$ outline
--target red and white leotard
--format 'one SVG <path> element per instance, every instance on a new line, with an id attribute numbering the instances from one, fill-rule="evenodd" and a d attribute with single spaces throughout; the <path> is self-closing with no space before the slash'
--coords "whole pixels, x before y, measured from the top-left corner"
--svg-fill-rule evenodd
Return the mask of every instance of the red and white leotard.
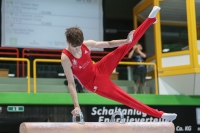
<path id="1" fill-rule="evenodd" d="M 72 64 L 72 71 L 74 75 L 80 82 L 85 88 L 102 96 L 113 100 L 121 103 L 135 109 L 153 116 L 160 118 L 164 112 L 156 110 L 140 102 L 129 95 L 116 85 L 110 80 L 110 75 L 116 67 L 121 59 L 123 58 L 138 41 L 146 31 L 156 20 L 155 18 L 148 18 L 135 30 L 133 39 L 131 43 L 129 44 L 125 44 L 120 46 L 116 49 L 108 54 L 104 57 L 98 62 L 94 64 L 93 63 L 90 56 L 90 52 L 88 48 L 83 44 L 82 44 L 81 48 L 82 52 L 82 56 L 79 58 L 75 58 L 70 52 L 65 49 L 64 48 L 63 52 L 70 60 Z"/>
<path id="2" fill-rule="evenodd" d="M 67 55 L 71 62 L 72 66 L 72 71 L 76 79 L 79 80 L 80 83 L 85 87 L 91 82 L 95 79 L 95 74 L 96 76 L 95 69 L 93 62 L 92 62 L 90 54 L 92 53 L 90 51 L 83 43 L 81 47 L 82 55 L 80 58 L 75 58 L 68 50 L 64 49 L 63 52 L 66 56 Z"/>

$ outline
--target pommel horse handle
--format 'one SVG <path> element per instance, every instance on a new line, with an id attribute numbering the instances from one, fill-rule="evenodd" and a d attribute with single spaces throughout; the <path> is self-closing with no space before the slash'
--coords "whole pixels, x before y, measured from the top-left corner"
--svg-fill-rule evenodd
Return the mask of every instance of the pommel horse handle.
<path id="1" fill-rule="evenodd" d="M 111 122 L 115 122 L 114 119 L 115 121 L 115 116 L 118 115 L 120 115 L 120 119 L 121 119 L 119 123 L 121 124 L 125 124 L 125 121 L 124 116 L 122 112 L 118 111 L 119 112 L 115 112 L 111 117 Z M 80 122 L 77 123 L 81 124 L 85 124 L 83 113 L 80 111 L 78 111 L 78 113 L 80 117 Z M 76 116 L 72 116 L 72 122 L 78 122 L 76 120 Z"/>
<path id="2" fill-rule="evenodd" d="M 111 122 L 115 122 L 114 121 L 116 115 L 120 115 L 121 120 L 120 121 L 119 123 L 121 124 L 125 124 L 125 121 L 124 116 L 122 112 L 118 111 L 119 112 L 115 112 L 111 117 Z"/>
<path id="3" fill-rule="evenodd" d="M 81 124 L 85 124 L 83 113 L 80 111 L 78 111 L 78 113 L 80 117 L 80 122 L 77 123 Z M 76 122 L 76 116 L 72 116 L 72 122 Z"/>

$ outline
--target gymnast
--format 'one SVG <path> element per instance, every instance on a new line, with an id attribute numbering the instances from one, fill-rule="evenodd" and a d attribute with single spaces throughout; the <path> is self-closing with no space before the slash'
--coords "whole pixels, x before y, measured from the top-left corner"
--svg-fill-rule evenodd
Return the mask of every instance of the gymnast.
<path id="1" fill-rule="evenodd" d="M 147 19 L 135 30 L 131 31 L 128 35 L 127 39 L 114 40 L 110 41 L 104 41 L 84 40 L 83 33 L 81 29 L 77 27 L 73 27 L 66 29 L 65 36 L 66 34 L 66 41 L 70 45 L 62 51 L 61 58 L 61 63 L 65 74 L 68 81 L 68 86 L 74 105 L 74 110 L 72 110 L 72 115 L 78 116 L 77 112 L 81 110 L 78 101 L 75 82 L 74 81 L 74 77 L 88 90 L 106 98 L 116 101 L 136 110 L 143 112 L 147 114 L 158 118 L 162 118 L 166 120 L 172 121 L 177 118 L 177 114 L 173 113 L 164 113 L 166 112 L 156 110 L 146 105 L 135 99 L 121 89 L 110 80 L 110 75 L 116 67 L 121 59 L 127 54 L 130 50 L 139 40 L 146 31 L 152 24 L 156 23 L 156 14 L 161 8 L 157 6 L 154 6 Z M 108 54 L 99 61 L 94 64 L 91 59 L 90 52 L 91 54 L 91 48 L 112 48 L 117 47 L 116 49 Z"/>

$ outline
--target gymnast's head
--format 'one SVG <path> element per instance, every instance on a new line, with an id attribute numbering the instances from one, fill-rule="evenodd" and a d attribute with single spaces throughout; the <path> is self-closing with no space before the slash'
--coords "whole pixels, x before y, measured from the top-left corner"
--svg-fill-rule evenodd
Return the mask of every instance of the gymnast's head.
<path id="1" fill-rule="evenodd" d="M 69 27 L 71 28 L 67 28 L 65 34 L 67 42 L 70 46 L 75 47 L 81 46 L 84 40 L 84 38 L 82 30 L 78 27 Z"/>

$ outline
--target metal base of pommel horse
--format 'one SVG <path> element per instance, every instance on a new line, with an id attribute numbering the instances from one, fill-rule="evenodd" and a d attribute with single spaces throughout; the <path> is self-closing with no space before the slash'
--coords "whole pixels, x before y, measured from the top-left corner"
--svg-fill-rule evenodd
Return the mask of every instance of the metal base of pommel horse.
<path id="1" fill-rule="evenodd" d="M 80 122 L 76 122 L 76 116 L 72 117 L 73 122 L 27 122 L 21 123 L 20 128 L 20 133 L 173 133 L 175 132 L 175 128 L 173 123 L 171 122 L 129 122 L 125 123 L 123 114 L 120 112 L 116 112 L 112 115 L 111 120 L 111 122 L 85 122 L 84 119 L 82 112 L 79 112 L 80 120 Z M 120 115 L 121 119 L 119 123 L 115 122 L 114 121 L 116 115 Z"/>

